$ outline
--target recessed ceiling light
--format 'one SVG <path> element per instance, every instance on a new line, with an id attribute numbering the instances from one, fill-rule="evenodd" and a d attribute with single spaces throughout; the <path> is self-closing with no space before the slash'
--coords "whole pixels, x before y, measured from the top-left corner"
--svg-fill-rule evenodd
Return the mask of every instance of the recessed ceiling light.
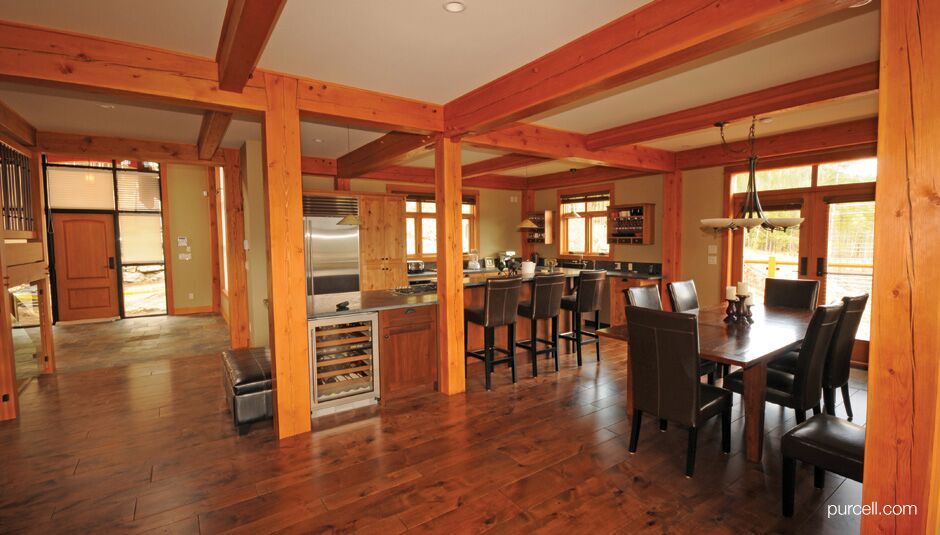
<path id="1" fill-rule="evenodd" d="M 111 104 L 99 104 L 100 107 L 104 109 L 115 109 L 115 105 Z"/>
<path id="2" fill-rule="evenodd" d="M 454 13 L 459 13 L 465 11 L 465 6 L 463 2 L 455 1 L 451 1 L 443 3 L 443 7 L 447 12 Z"/>
<path id="3" fill-rule="evenodd" d="M 871 3 L 873 1 L 871 0 L 860 0 L 850 5 L 849 4 L 849 8 L 857 8 L 862 7 Z"/>
<path id="4" fill-rule="evenodd" d="M 322 143 L 323 141 L 322 139 L 318 138 L 314 139 L 314 142 L 317 143 Z"/>

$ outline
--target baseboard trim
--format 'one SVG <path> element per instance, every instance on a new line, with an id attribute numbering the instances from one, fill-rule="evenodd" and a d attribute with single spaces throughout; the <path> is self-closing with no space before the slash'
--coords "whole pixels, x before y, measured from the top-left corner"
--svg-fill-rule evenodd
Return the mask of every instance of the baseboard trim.
<path id="1" fill-rule="evenodd" d="M 186 315 L 206 313 L 211 313 L 215 311 L 212 305 L 205 305 L 207 306 L 193 307 L 184 308 L 176 307 L 172 315 Z"/>

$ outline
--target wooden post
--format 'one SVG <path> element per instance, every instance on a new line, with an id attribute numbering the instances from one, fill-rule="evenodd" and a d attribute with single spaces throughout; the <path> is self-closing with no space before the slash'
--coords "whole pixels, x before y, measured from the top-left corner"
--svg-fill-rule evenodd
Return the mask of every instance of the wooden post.
<path id="1" fill-rule="evenodd" d="M 263 141 L 265 168 L 264 184 L 267 243 L 269 340 L 272 357 L 272 370 L 274 378 L 275 426 L 280 439 L 311 431 L 311 390 L 307 336 L 306 283 L 304 256 L 300 137 L 300 117 L 297 105 L 297 80 L 265 72 L 267 100 L 263 131 Z"/>
<path id="2" fill-rule="evenodd" d="M 460 159 L 461 153 L 460 142 L 444 137 L 435 142 L 435 194 L 437 206 L 437 239 L 439 362 L 439 391 L 449 395 L 465 392 L 464 303 L 461 207 L 462 189 L 461 166 Z"/>
<path id="3" fill-rule="evenodd" d="M 223 168 L 226 196 L 224 209 L 226 213 L 227 228 L 225 229 L 228 244 L 227 251 L 230 343 L 233 349 L 245 348 L 249 346 L 249 341 L 246 254 L 243 243 L 245 238 L 243 198 L 240 159 L 240 151 L 233 149 L 224 149 L 225 164 Z"/>
<path id="4" fill-rule="evenodd" d="M 676 282 L 681 276 L 682 222 L 682 194 L 683 184 L 681 171 L 663 174 L 663 231 L 662 262 L 663 276 L 660 287 L 664 307 L 672 309 L 668 298 L 667 283 Z"/>
<path id="5" fill-rule="evenodd" d="M 937 533 L 940 481 L 930 475 L 940 475 L 938 404 L 938 355 L 940 351 L 940 273 L 940 250 L 935 243 L 940 227 L 940 156 L 935 145 L 940 137 L 940 91 L 936 78 L 940 65 L 940 39 L 935 29 L 940 26 L 940 3 L 911 0 L 893 0 L 881 4 L 881 36 L 878 144 L 878 180 L 876 194 L 873 297 L 863 504 L 917 506 L 917 515 L 863 515 L 862 533 Z"/>
<path id="6" fill-rule="evenodd" d="M 210 247 L 210 268 L 212 276 L 212 311 L 219 314 L 221 310 L 221 273 L 219 249 L 220 236 L 219 233 L 219 215 L 217 203 L 217 198 L 218 194 L 216 180 L 217 167 L 210 166 L 206 168 L 207 170 L 207 177 L 206 186 L 209 193 L 208 198 L 208 203 Z"/>
<path id="7" fill-rule="evenodd" d="M 56 370 L 53 327 L 51 280 L 48 274 L 50 268 L 47 241 L 47 229 L 44 180 L 41 152 L 37 151 L 33 155 L 30 162 L 30 176 L 33 189 L 34 209 L 34 227 L 38 241 L 42 243 L 43 257 L 47 270 L 47 275 L 42 279 L 37 281 L 40 333 L 39 367 L 42 374 L 53 374 Z"/>

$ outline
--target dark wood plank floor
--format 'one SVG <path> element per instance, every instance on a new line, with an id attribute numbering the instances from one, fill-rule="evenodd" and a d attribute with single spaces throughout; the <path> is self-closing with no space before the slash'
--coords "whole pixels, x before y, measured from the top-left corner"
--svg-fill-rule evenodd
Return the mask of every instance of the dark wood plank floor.
<path id="1" fill-rule="evenodd" d="M 528 365 L 520 366 L 520 383 L 511 385 L 507 368 L 499 367 L 492 392 L 483 392 L 480 374 L 475 369 L 467 395 L 447 397 L 432 392 L 392 403 L 382 409 L 364 409 L 316 421 L 313 433 L 277 442 L 268 423 L 239 438 L 234 431 L 222 397 L 218 355 L 167 359 L 40 378 L 29 383 L 23 391 L 21 420 L 0 425 L 0 532 L 108 532 L 217 533 L 227 531 L 317 533 L 373 532 L 387 534 L 409 531 L 437 533 L 495 532 L 630 533 L 634 532 L 765 533 L 773 532 L 840 533 L 858 531 L 858 518 L 826 518 L 826 503 L 860 503 L 861 486 L 829 474 L 824 491 L 813 490 L 810 467 L 799 468 L 797 514 L 791 521 L 781 518 L 779 436 L 794 424 L 793 414 L 768 405 L 764 463 L 756 466 L 743 460 L 739 400 L 737 396 L 731 455 L 720 453 L 720 430 L 717 419 L 700 432 L 697 471 L 693 480 L 683 477 L 686 432 L 673 426 L 662 434 L 653 420 L 645 421 L 637 454 L 628 454 L 629 420 L 624 408 L 625 344 L 606 340 L 600 365 L 589 356 L 580 370 L 567 355 L 559 375 L 545 361 L 541 377 L 530 378 Z M 865 422 L 864 376 L 853 379 L 853 403 L 858 422 Z"/>

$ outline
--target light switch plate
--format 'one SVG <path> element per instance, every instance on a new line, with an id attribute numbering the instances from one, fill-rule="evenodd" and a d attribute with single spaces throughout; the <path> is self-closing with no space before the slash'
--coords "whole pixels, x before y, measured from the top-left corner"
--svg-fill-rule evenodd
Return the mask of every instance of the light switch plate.
<path id="1" fill-rule="evenodd" d="M 709 265 L 716 265 L 717 263 L 717 255 L 709 255 L 707 261 Z"/>
<path id="2" fill-rule="evenodd" d="M 718 253 L 718 246 L 716 245 L 709 245 L 708 248 L 708 254 L 711 255 L 717 255 Z"/>

